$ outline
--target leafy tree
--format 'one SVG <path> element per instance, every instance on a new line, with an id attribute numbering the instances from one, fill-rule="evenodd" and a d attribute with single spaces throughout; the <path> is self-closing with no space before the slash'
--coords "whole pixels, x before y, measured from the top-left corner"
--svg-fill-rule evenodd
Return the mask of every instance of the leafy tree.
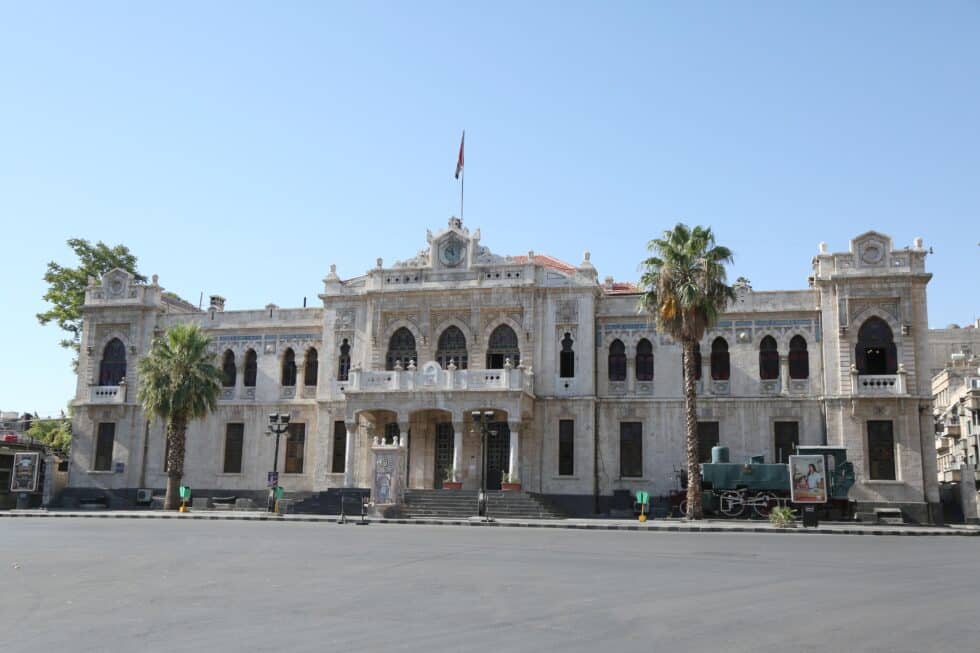
<path id="1" fill-rule="evenodd" d="M 137 281 L 145 282 L 146 278 L 136 271 L 137 259 L 124 245 L 108 246 L 100 241 L 93 245 L 85 239 L 72 238 L 66 241 L 77 257 L 79 264 L 74 267 L 63 266 L 53 261 L 48 263 L 44 279 L 49 285 L 43 299 L 52 305 L 47 311 L 35 315 L 42 326 L 54 322 L 70 336 L 60 341 L 62 347 L 73 349 L 77 353 L 81 336 L 83 319 L 81 311 L 89 276 L 100 278 L 107 272 L 116 268 L 121 268 L 135 275 Z"/>
<path id="2" fill-rule="evenodd" d="M 67 456 L 70 449 L 72 435 L 71 408 L 69 403 L 69 413 L 68 417 L 45 419 L 39 419 L 35 416 L 31 421 L 31 425 L 26 432 L 29 436 L 41 442 L 52 449 L 61 454 Z"/>
<path id="3" fill-rule="evenodd" d="M 179 488 L 182 478 L 185 455 L 186 432 L 189 420 L 202 418 L 215 409 L 222 385 L 222 372 L 215 364 L 215 354 L 209 350 L 211 340 L 197 325 L 181 324 L 171 328 L 161 337 L 154 340 L 148 355 L 138 362 L 139 384 L 138 397 L 145 413 L 159 418 L 165 422 L 168 451 L 166 463 L 168 478 L 166 490 L 165 510 L 177 509 Z"/>
<path id="4" fill-rule="evenodd" d="M 648 249 L 654 255 L 644 260 L 641 281 L 644 293 L 640 306 L 653 315 L 658 330 L 669 335 L 682 344 L 688 478 L 687 497 L 687 518 L 700 520 L 703 515 L 699 452 L 697 432 L 695 347 L 729 302 L 736 298 L 733 289 L 726 284 L 725 264 L 733 261 L 730 249 L 715 244 L 715 239 L 710 227 L 696 226 L 692 228 L 679 222 L 672 230 L 665 231 L 662 237 L 648 242 Z"/>

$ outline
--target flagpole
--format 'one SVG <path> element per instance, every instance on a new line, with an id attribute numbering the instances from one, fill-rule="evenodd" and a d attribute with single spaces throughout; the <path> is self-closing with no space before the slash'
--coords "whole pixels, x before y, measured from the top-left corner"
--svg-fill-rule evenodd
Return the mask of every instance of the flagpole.
<path id="1" fill-rule="evenodd" d="M 465 175 L 465 164 L 461 173 L 461 186 L 460 209 L 460 220 L 462 220 L 464 216 L 463 214 L 464 204 L 464 197 Z"/>

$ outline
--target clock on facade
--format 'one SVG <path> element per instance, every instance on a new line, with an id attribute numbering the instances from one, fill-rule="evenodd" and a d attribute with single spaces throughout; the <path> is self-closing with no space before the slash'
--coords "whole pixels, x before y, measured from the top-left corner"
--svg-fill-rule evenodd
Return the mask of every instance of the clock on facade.
<path id="1" fill-rule="evenodd" d="M 446 266 L 453 267 L 457 265 L 463 260 L 464 248 L 464 243 L 456 238 L 449 238 L 440 245 L 439 253 L 441 262 Z"/>

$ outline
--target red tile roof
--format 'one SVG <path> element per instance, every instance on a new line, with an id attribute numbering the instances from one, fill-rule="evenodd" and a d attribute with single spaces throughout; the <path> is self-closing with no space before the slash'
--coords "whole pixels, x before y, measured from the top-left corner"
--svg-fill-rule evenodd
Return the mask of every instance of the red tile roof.
<path id="1" fill-rule="evenodd" d="M 533 263 L 545 267 L 568 273 L 575 273 L 576 267 L 568 263 L 547 255 L 535 254 L 533 258 Z M 528 256 L 524 255 L 510 257 L 514 263 L 520 264 L 524 264 L 528 263 Z"/>
<path id="2" fill-rule="evenodd" d="M 603 285 L 604 293 L 613 295 L 620 294 L 636 294 L 640 292 L 639 286 L 631 282 L 614 282 L 609 285 Z"/>

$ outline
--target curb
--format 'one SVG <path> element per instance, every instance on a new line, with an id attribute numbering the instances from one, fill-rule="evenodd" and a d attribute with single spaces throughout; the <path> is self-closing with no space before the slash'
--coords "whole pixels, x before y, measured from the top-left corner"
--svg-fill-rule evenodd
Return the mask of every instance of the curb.
<path id="1" fill-rule="evenodd" d="M 781 529 L 733 524 L 729 526 L 648 523 L 644 525 L 622 524 L 545 522 L 513 521 L 506 522 L 451 519 L 384 519 L 370 518 L 362 522 L 353 516 L 348 523 L 364 525 L 375 524 L 386 525 L 454 526 L 501 528 L 528 528 L 562 530 L 623 531 L 665 533 L 741 533 L 787 535 L 859 535 L 933 537 L 949 536 L 970 537 L 980 536 L 980 529 L 919 530 L 913 527 L 902 527 L 887 529 L 870 527 L 862 528 L 845 528 L 809 529 L 803 528 Z M 96 512 L 89 513 L 33 512 L 0 511 L 0 518 L 26 519 L 117 519 L 225 521 L 251 521 L 337 524 L 338 516 L 325 516 L 275 515 L 266 513 L 246 514 L 158 513 Z"/>

